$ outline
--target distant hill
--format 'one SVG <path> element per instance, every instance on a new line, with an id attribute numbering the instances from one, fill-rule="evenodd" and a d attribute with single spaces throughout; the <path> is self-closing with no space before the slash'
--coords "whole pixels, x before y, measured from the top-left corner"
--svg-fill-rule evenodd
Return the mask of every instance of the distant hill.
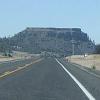
<path id="1" fill-rule="evenodd" d="M 96 45 L 95 49 L 95 53 L 98 54 L 100 54 L 100 44 L 99 44 L 97 45 Z"/>
<path id="2" fill-rule="evenodd" d="M 78 54 L 91 53 L 94 51 L 95 44 L 90 40 L 88 35 L 86 33 L 82 32 L 80 28 L 33 28 L 29 27 L 10 38 L 10 44 L 12 49 L 14 50 L 25 51 L 33 53 L 39 53 L 44 51 L 56 53 L 66 55 L 71 55 L 73 51 L 72 43 L 73 45 L 74 43 L 74 54 Z"/>
<path id="3" fill-rule="evenodd" d="M 2 38 L 0 38 L 0 52 L 10 52 L 11 48 L 10 47 L 10 40 L 9 42 L 10 39 L 6 37 Z"/>

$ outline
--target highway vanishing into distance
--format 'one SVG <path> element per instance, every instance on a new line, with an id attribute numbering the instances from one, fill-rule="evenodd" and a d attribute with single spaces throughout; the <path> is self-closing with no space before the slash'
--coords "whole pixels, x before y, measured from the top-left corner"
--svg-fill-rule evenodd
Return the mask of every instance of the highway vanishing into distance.
<path id="1" fill-rule="evenodd" d="M 95 75 L 90 74 L 87 72 L 67 62 L 63 59 L 49 58 L 30 58 L 32 59 L 28 59 L 22 60 L 12 61 L 0 63 L 0 100 L 100 100 L 100 78 L 95 76 Z"/>

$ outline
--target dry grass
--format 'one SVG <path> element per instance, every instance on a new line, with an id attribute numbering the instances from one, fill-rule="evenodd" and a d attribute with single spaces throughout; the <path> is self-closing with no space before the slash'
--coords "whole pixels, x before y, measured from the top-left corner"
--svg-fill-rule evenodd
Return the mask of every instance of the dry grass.
<path id="1" fill-rule="evenodd" d="M 28 53 L 24 52 L 22 52 L 14 51 L 12 55 L 14 56 L 12 57 L 4 56 L 3 57 L 1 53 L 0 58 L 0 62 L 7 61 L 9 61 L 19 59 L 26 59 L 24 58 L 28 56 Z"/>
<path id="2" fill-rule="evenodd" d="M 34 58 L 41 56 L 38 54 L 30 54 L 26 52 L 13 51 L 12 57 L 2 56 L 2 53 L 0 56 L 0 62 L 13 60 L 22 59 L 28 59 L 32 57 L 36 57 Z"/>
<path id="3" fill-rule="evenodd" d="M 69 57 L 67 57 L 65 58 L 70 60 L 70 61 L 81 65 L 84 66 L 91 68 L 94 66 L 96 67 L 96 70 L 100 70 L 100 55 L 94 55 L 96 54 L 92 55 L 88 55 L 87 57 L 85 57 L 81 55 L 77 55 Z"/>

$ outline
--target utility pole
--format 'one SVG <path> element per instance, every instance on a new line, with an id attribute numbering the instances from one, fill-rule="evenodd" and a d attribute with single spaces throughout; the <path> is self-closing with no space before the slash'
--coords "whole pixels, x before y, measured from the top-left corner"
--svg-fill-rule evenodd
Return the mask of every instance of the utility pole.
<path id="1" fill-rule="evenodd" d="M 72 41 L 71 39 L 72 47 L 72 55 L 76 54 L 75 53 L 75 42 L 73 38 L 73 32 L 71 27 L 71 33 Z"/>
<path id="2" fill-rule="evenodd" d="M 75 46 L 72 40 L 72 55 L 76 54 L 75 53 L 74 50 Z"/>
<path id="3" fill-rule="evenodd" d="M 8 52 L 10 56 L 10 34 L 8 38 L 9 43 L 9 47 L 7 48 L 9 48 Z"/>
<path id="4" fill-rule="evenodd" d="M 56 32 L 55 43 L 55 52 L 57 55 L 57 34 Z"/>
<path id="5" fill-rule="evenodd" d="M 8 40 L 9 44 L 8 42 L 8 56 L 11 57 L 11 53 L 10 55 L 11 51 L 11 44 L 10 39 L 11 39 L 9 34 Z"/>

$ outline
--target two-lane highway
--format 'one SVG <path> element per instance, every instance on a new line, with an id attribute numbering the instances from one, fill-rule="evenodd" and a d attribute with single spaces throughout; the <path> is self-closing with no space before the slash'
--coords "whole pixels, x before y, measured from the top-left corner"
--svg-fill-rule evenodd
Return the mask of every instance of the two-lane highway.
<path id="1" fill-rule="evenodd" d="M 61 65 L 62 64 L 77 80 L 77 81 L 81 83 L 82 85 L 86 89 L 87 93 L 90 93 L 91 99 L 91 100 L 95 100 L 95 98 L 98 100 L 100 99 L 100 91 L 99 87 L 100 79 L 90 75 L 87 73 L 81 70 L 62 60 L 57 60 L 53 58 L 47 58 L 38 61 L 34 63 L 29 64 L 24 68 L 1 78 L 0 79 L 0 100 L 88 100 L 89 98 L 82 89 L 75 81 L 64 69 Z M 96 81 L 98 81 L 90 85 L 89 81 L 92 80 Z M 35 62 L 33 61 L 31 60 L 31 62 Z M 15 63 L 12 64 L 15 65 Z M 98 87 L 98 89 L 96 88 Z M 98 86 L 97 85 L 98 83 Z"/>

